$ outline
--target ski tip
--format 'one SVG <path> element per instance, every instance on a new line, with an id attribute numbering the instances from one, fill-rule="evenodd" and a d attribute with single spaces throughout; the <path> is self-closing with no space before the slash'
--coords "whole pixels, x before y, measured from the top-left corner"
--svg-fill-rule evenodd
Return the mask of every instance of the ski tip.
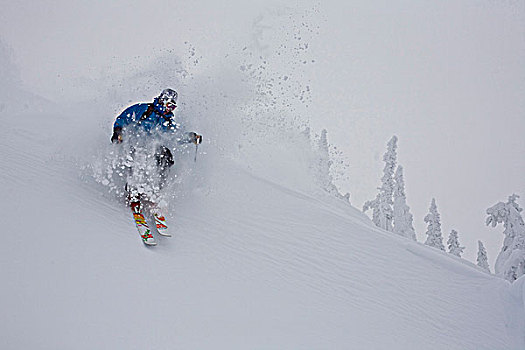
<path id="1" fill-rule="evenodd" d="M 143 243 L 148 246 L 156 246 L 157 244 L 157 243 L 153 238 L 150 238 L 143 240 Z"/>
<path id="2" fill-rule="evenodd" d="M 164 230 L 158 230 L 159 235 L 163 236 L 164 237 L 172 237 L 172 235 Z"/>

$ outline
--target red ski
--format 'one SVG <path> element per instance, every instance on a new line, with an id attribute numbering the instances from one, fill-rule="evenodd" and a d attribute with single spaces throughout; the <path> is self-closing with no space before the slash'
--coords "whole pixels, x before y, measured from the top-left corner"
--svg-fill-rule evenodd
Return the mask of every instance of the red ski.
<path id="1" fill-rule="evenodd" d="M 137 229 L 142 240 L 145 245 L 151 246 L 155 246 L 157 243 L 154 238 L 144 216 L 142 212 L 140 203 L 136 202 L 131 204 L 131 208 Z"/>

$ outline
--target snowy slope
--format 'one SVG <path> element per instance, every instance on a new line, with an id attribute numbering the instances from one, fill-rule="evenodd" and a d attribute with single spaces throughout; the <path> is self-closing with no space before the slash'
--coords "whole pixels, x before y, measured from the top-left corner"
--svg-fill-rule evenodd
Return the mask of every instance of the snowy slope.
<path id="1" fill-rule="evenodd" d="M 79 141 L 92 139 L 91 144 L 109 142 L 99 128 L 88 128 L 81 136 L 79 122 L 70 112 L 49 107 L 47 111 L 26 110 L 21 114 L 2 115 L 0 138 L 0 209 L 5 219 L 2 230 L 4 242 L 0 247 L 0 309 L 1 349 L 422 349 L 523 349 L 523 286 L 515 285 L 512 292 L 507 282 L 484 273 L 471 264 L 416 243 L 391 235 L 373 227 L 369 219 L 349 204 L 320 189 L 316 180 L 299 165 L 307 167 L 312 152 L 299 146 L 293 152 L 295 160 L 289 160 L 290 150 L 279 152 L 279 144 L 265 152 L 250 152 L 251 161 L 211 151 L 212 143 L 202 144 L 207 150 L 181 182 L 169 188 L 178 194 L 170 202 L 169 220 L 174 231 L 174 238 L 159 238 L 159 245 L 152 249 L 142 246 L 127 209 L 88 176 L 83 168 L 97 152 Z"/>

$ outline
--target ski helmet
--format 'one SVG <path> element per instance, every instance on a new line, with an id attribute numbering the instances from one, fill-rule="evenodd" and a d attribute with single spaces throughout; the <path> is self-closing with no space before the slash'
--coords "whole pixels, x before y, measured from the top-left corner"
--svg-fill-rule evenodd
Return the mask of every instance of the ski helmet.
<path id="1" fill-rule="evenodd" d="M 169 88 L 165 88 L 158 97 L 158 100 L 165 105 L 168 103 L 172 103 L 172 104 L 176 105 L 178 94 L 175 90 Z"/>
<path id="2" fill-rule="evenodd" d="M 163 90 L 159 96 L 154 99 L 155 109 L 164 114 L 171 113 L 177 107 L 176 100 L 177 102 L 178 93 L 172 89 L 168 88 Z"/>

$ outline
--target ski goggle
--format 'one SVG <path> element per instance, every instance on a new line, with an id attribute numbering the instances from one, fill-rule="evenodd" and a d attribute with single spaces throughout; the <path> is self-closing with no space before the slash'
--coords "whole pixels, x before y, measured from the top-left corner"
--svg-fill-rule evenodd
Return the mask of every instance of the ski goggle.
<path id="1" fill-rule="evenodd" d="M 177 106 L 176 102 L 175 101 L 170 99 L 171 100 L 164 101 L 164 106 L 167 108 L 172 110 L 176 108 Z"/>

